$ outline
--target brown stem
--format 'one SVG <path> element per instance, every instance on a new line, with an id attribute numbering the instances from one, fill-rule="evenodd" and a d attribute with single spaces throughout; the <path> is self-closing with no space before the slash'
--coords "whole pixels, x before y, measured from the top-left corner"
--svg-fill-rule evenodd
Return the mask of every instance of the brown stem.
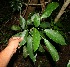
<path id="1" fill-rule="evenodd" d="M 33 3 L 37 4 L 38 2 L 38 0 L 31 0 L 29 4 L 27 4 L 28 6 L 26 10 L 25 11 L 25 15 L 22 16 L 26 19 L 28 19 L 28 15 L 35 10 L 35 7 L 31 6 L 28 5 Z M 24 14 L 24 11 L 23 12 Z"/>
<path id="2" fill-rule="evenodd" d="M 22 11 L 23 17 L 24 17 L 27 11 L 29 3 L 30 3 L 30 0 L 28 0 L 28 4 L 26 5 L 26 9 L 25 9 L 23 13 Z"/>
<path id="3" fill-rule="evenodd" d="M 45 0 L 40 0 L 40 2 L 42 5 L 41 4 L 42 12 L 43 12 L 45 8 Z"/>
<path id="4" fill-rule="evenodd" d="M 64 11 L 69 4 L 70 2 L 70 0 L 66 0 L 66 1 L 63 5 L 61 9 L 56 17 L 54 21 L 54 23 L 56 23 L 64 12 Z"/>
<path id="5" fill-rule="evenodd" d="M 23 2 L 23 5 L 24 3 L 27 7 L 27 5 L 30 6 L 40 6 L 44 4 L 28 4 Z M 46 5 L 48 2 L 45 2 Z"/>

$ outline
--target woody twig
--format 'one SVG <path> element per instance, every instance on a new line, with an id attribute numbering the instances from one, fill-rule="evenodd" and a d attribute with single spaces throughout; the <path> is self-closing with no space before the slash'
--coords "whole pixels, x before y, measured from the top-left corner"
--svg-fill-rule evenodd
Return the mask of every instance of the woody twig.
<path id="1" fill-rule="evenodd" d="M 55 24 L 57 22 L 64 12 L 64 11 L 69 4 L 70 2 L 70 0 L 66 0 L 66 1 L 63 5 L 61 9 L 55 19 L 54 22 Z"/>

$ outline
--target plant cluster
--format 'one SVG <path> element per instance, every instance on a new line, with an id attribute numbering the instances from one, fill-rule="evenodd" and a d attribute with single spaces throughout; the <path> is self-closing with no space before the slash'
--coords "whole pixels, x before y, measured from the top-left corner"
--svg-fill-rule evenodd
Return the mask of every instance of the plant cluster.
<path id="1" fill-rule="evenodd" d="M 45 51 L 41 43 L 41 39 L 42 41 L 43 39 L 45 46 L 49 52 L 54 61 L 58 61 L 59 60 L 59 56 L 57 50 L 56 49 L 46 37 L 47 36 L 52 40 L 57 43 L 62 45 L 66 45 L 65 40 L 61 34 L 60 35 L 59 31 L 52 28 L 50 23 L 48 22 L 43 22 L 42 19 L 47 19 L 52 13 L 59 5 L 57 2 L 53 2 L 49 4 L 48 4 L 46 8 L 42 14 L 41 15 L 38 13 L 36 13 L 30 16 L 28 20 L 25 20 L 20 14 L 19 22 L 20 20 L 20 25 L 19 26 L 15 25 L 13 25 L 11 29 L 16 31 L 19 30 L 20 30 L 20 32 L 12 36 L 19 36 L 24 38 L 24 39 L 21 43 L 20 41 L 20 46 L 23 46 L 23 55 L 25 59 L 28 55 L 32 60 L 34 63 L 36 61 L 37 51 L 43 52 L 44 51 Z M 54 26 L 54 22 L 51 23 L 53 23 L 52 26 Z"/>

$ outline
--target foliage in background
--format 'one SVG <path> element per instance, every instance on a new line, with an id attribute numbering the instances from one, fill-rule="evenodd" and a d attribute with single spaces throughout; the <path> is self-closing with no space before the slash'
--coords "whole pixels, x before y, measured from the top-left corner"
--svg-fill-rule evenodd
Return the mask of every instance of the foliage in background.
<path id="1" fill-rule="evenodd" d="M 54 61 L 58 61 L 59 60 L 59 56 L 57 50 L 56 49 L 49 40 L 50 39 L 59 44 L 64 45 L 66 45 L 65 40 L 58 30 L 60 29 L 55 25 L 57 24 L 54 24 L 54 21 L 50 22 L 43 21 L 42 19 L 46 19 L 51 16 L 52 12 L 60 5 L 56 2 L 51 2 L 53 3 L 48 4 L 46 8 L 42 14 L 41 15 L 38 13 L 36 13 L 31 16 L 30 16 L 28 20 L 25 20 L 20 14 L 19 22 L 20 20 L 20 25 L 19 26 L 13 25 L 11 29 L 16 31 L 19 30 L 20 30 L 20 32 L 12 36 L 19 36 L 24 38 L 24 39 L 21 43 L 20 41 L 20 46 L 23 46 L 23 56 L 26 58 L 28 55 L 32 60 L 34 63 L 36 61 L 37 51 L 44 52 L 45 51 L 41 42 L 41 40 L 45 41 L 42 43 L 46 45 L 43 45 L 46 47 Z M 49 39 L 47 38 L 48 36 L 49 38 Z"/>

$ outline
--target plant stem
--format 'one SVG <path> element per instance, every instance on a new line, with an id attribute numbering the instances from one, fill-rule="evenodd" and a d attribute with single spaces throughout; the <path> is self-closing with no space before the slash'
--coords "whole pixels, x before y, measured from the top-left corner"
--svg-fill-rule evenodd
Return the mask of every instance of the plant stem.
<path id="1" fill-rule="evenodd" d="M 54 23 L 56 23 L 64 12 L 64 11 L 69 4 L 70 2 L 70 0 L 66 0 L 66 1 L 63 5 L 61 9 L 56 17 L 54 21 Z"/>

